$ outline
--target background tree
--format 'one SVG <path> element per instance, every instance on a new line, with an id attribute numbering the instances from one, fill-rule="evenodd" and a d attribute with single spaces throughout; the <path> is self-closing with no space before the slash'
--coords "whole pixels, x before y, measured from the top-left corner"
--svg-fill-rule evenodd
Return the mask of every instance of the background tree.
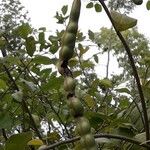
<path id="1" fill-rule="evenodd" d="M 77 138 L 73 118 L 70 114 L 66 101 L 66 94 L 63 88 L 63 77 L 56 71 L 56 67 L 58 56 L 58 51 L 61 46 L 61 39 L 68 20 L 69 13 L 67 5 L 63 6 L 55 15 L 58 24 L 62 25 L 62 30 L 57 30 L 54 34 L 48 35 L 46 28 L 42 28 L 35 30 L 31 27 L 30 22 L 25 11 L 19 1 L 9 0 L 2 0 L 0 11 L 0 26 L 1 30 L 0 39 L 0 48 L 2 53 L 0 71 L 0 130 L 0 139 L 1 149 L 12 150 L 21 149 L 19 150 L 30 149 L 38 149 L 39 146 L 50 145 L 51 149 L 79 149 L 80 145 Z M 150 147 L 146 142 L 145 130 L 144 126 L 145 122 L 139 94 L 136 84 L 136 80 L 133 76 L 133 71 L 130 65 L 128 56 L 116 33 L 112 28 L 110 29 L 102 27 L 99 32 L 94 32 L 89 29 L 88 34 L 83 33 L 81 30 L 78 30 L 74 57 L 69 60 L 69 66 L 78 84 L 75 91 L 85 110 L 84 114 L 89 120 L 92 127 L 92 131 L 95 136 L 98 145 L 98 149 L 136 149 L 146 149 L 143 147 Z M 147 112 L 149 112 L 149 53 L 149 41 L 145 36 L 139 33 L 137 27 L 121 32 L 131 50 L 139 76 L 146 103 Z M 111 10 L 117 10 L 126 13 L 130 13 L 136 5 L 131 1 L 110 1 L 106 2 Z M 122 71 L 120 74 L 109 74 L 111 57 L 116 58 Z M 106 71 L 106 75 L 103 77 L 95 73 L 97 68 L 101 71 L 101 61 L 100 56 L 107 54 Z M 101 12 L 103 6 L 97 1 L 87 3 L 86 8 L 95 8 L 96 12 Z M 95 50 L 93 54 L 93 47 Z"/>

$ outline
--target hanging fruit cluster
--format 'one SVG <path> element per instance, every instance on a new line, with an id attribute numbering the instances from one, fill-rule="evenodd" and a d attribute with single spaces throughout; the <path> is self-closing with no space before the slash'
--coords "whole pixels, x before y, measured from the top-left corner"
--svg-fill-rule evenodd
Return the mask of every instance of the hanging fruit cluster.
<path id="1" fill-rule="evenodd" d="M 58 70 L 61 75 L 64 76 L 64 90 L 66 91 L 67 95 L 67 103 L 70 109 L 71 115 L 75 118 L 76 124 L 76 130 L 77 132 L 80 136 L 81 137 L 80 144 L 83 150 L 97 150 L 97 149 L 94 137 L 93 136 L 91 133 L 91 127 L 89 122 L 88 119 L 85 118 L 83 114 L 84 113 L 84 109 L 81 102 L 75 95 L 75 88 L 76 84 L 74 79 L 73 78 L 72 73 L 68 67 L 68 63 L 69 59 L 71 59 L 74 53 L 75 42 L 76 40 L 76 36 L 78 28 L 78 23 L 80 12 L 81 4 L 81 0 L 74 0 L 72 6 L 70 15 L 69 22 L 67 26 L 66 30 L 62 38 L 62 43 L 61 48 L 59 54 Z"/>

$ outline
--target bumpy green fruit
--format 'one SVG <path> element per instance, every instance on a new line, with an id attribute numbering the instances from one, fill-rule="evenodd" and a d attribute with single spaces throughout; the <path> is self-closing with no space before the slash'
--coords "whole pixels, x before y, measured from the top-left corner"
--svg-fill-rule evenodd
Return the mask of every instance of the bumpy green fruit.
<path id="1" fill-rule="evenodd" d="M 139 5 L 141 5 L 143 2 L 143 0 L 132 0 L 134 4 Z"/>
<path id="2" fill-rule="evenodd" d="M 66 77 L 64 83 L 64 90 L 68 92 L 74 92 L 76 84 L 75 85 L 75 80 L 71 77 Z"/>
<path id="3" fill-rule="evenodd" d="M 78 24 L 76 22 L 72 21 L 73 22 L 69 22 L 69 23 L 66 30 L 68 32 L 76 34 L 78 29 Z"/>
<path id="4" fill-rule="evenodd" d="M 81 137 L 80 142 L 83 147 L 87 147 L 88 148 L 89 146 L 89 149 L 95 146 L 95 140 L 92 134 L 86 134 L 86 135 Z"/>
<path id="5" fill-rule="evenodd" d="M 67 45 L 69 47 L 74 47 L 75 43 L 76 35 L 72 33 L 66 32 L 63 38 L 63 45 Z"/>
<path id="6" fill-rule="evenodd" d="M 89 119 L 83 118 L 85 117 L 80 117 L 77 122 L 77 124 L 76 129 L 79 135 L 82 136 L 88 133 L 90 133 L 91 129 L 90 124 L 88 120 Z"/>
<path id="7" fill-rule="evenodd" d="M 80 13 L 81 4 L 81 0 L 74 0 L 72 6 L 70 16 L 70 20 L 78 22 L 79 17 Z"/>
<path id="8" fill-rule="evenodd" d="M 73 48 L 71 48 L 67 46 L 63 46 L 60 51 L 59 54 L 60 61 L 61 60 L 70 60 L 68 59 L 72 58 L 74 52 Z"/>
<path id="9" fill-rule="evenodd" d="M 82 104 L 78 98 L 72 97 L 69 99 L 70 103 L 70 107 L 69 105 L 71 112 L 71 114 L 75 117 L 82 116 L 84 111 L 84 109 L 82 105 Z"/>

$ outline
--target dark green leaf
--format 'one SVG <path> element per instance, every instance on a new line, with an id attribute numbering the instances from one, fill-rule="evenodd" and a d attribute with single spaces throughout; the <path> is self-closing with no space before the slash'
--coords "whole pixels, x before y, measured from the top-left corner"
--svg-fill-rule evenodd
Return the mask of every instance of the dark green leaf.
<path id="1" fill-rule="evenodd" d="M 26 47 L 27 53 L 30 54 L 28 55 L 32 57 L 34 53 L 36 50 L 36 42 L 33 36 L 29 36 L 31 37 L 26 38 Z"/>
<path id="2" fill-rule="evenodd" d="M 88 30 L 89 39 L 93 41 L 94 39 L 94 33 L 90 30 Z"/>
<path id="3" fill-rule="evenodd" d="M 116 89 L 114 90 L 120 93 L 125 93 L 130 94 L 130 93 L 129 89 L 125 88 L 119 88 L 121 89 Z"/>
<path id="4" fill-rule="evenodd" d="M 103 123 L 105 117 L 104 114 L 93 112 L 87 111 L 89 112 L 85 112 L 85 116 L 89 119 L 90 123 L 93 128 L 97 128 L 99 126 Z"/>
<path id="5" fill-rule="evenodd" d="M 39 35 L 39 43 L 41 44 L 45 44 L 45 36 L 44 32 L 40 32 Z"/>
<path id="6" fill-rule="evenodd" d="M 51 59 L 50 58 L 46 56 L 37 55 L 34 57 L 32 62 L 33 62 L 37 64 L 42 64 L 47 65 L 51 64 Z"/>
<path id="7" fill-rule="evenodd" d="M 87 4 L 86 7 L 87 8 L 92 8 L 93 6 L 93 2 L 91 2 Z"/>
<path id="8" fill-rule="evenodd" d="M 102 8 L 100 4 L 97 3 L 94 5 L 95 9 L 96 12 L 101 12 L 102 10 Z"/>
<path id="9" fill-rule="evenodd" d="M 93 56 L 96 63 L 98 63 L 98 57 L 99 56 L 95 55 Z"/>
<path id="10" fill-rule="evenodd" d="M 68 9 L 68 5 L 64 5 L 61 10 L 64 16 L 65 15 L 66 15 Z"/>
<path id="11" fill-rule="evenodd" d="M 26 39 L 29 34 L 31 34 L 32 30 L 32 28 L 28 25 L 30 24 L 27 23 L 23 24 L 16 29 L 15 32 L 17 35 L 25 39 L 25 37 Z"/>
<path id="12" fill-rule="evenodd" d="M 4 80 L 0 79 L 0 89 L 6 89 L 7 87 L 6 82 Z"/>
<path id="13" fill-rule="evenodd" d="M 46 30 L 46 28 L 44 27 L 40 27 L 39 30 L 42 30 L 44 33 Z"/>
<path id="14" fill-rule="evenodd" d="M 12 120 L 10 116 L 7 112 L 0 112 L 0 128 L 8 129 L 11 128 L 12 124 Z"/>

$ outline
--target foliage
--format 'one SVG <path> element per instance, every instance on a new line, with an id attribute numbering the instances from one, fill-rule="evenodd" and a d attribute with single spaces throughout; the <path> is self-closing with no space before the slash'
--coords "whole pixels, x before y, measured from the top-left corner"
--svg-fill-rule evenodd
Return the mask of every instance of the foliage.
<path id="1" fill-rule="evenodd" d="M 35 31 L 31 26 L 27 14 L 22 11 L 23 8 L 19 1 L 9 0 L 2 0 L 0 11 L 0 27 L 1 31 L 0 40 L 0 49 L 2 53 L 0 60 L 0 131 L 0 149 L 14 150 L 19 147 L 20 150 L 27 149 L 37 149 L 42 145 L 51 145 L 60 141 L 65 141 L 76 136 L 76 131 L 74 125 L 74 120 L 69 111 L 66 101 L 66 93 L 63 88 L 63 78 L 56 69 L 58 57 L 58 50 L 60 50 L 62 36 L 65 30 L 58 30 L 53 34 L 47 36 L 46 28 L 41 28 Z M 133 71 L 130 65 L 128 56 L 123 46 L 113 28 L 108 29 L 103 27 L 97 33 L 89 30 L 87 35 L 80 30 L 77 33 L 75 48 L 75 52 L 69 62 L 73 75 L 77 84 L 75 91 L 76 95 L 80 100 L 84 109 L 84 114 L 91 124 L 93 134 L 99 134 L 104 133 L 122 136 L 141 142 L 145 142 L 146 138 L 144 126 L 143 111 L 138 91 L 135 80 L 133 76 Z M 149 92 L 150 88 L 150 62 L 149 41 L 143 34 L 139 33 L 137 28 L 135 27 L 121 33 L 132 51 L 132 53 L 139 76 L 145 99 L 148 115 L 149 120 L 150 116 L 149 102 L 150 96 Z M 123 140 L 118 140 L 106 137 L 97 139 L 99 149 L 143 149 L 140 144 L 133 144 Z M 120 10 L 129 13 L 135 6 L 132 1 L 113 1 L 111 0 L 107 2 L 109 8 L 113 10 Z M 64 28 L 68 19 L 68 6 L 64 5 L 60 11 L 56 12 L 55 18 L 58 24 Z M 119 66 L 122 70 L 120 74 L 110 74 L 109 70 L 111 66 L 110 56 L 117 59 Z M 55 148 L 58 149 L 73 149 L 74 144 L 76 149 L 80 149 L 80 142 L 75 142 L 65 143 Z M 108 56 L 106 63 L 106 76 L 102 77 L 101 72 L 98 74 L 95 73 L 97 69 L 101 71 L 103 62 L 101 58 L 102 54 Z M 97 1 L 86 3 L 86 8 L 94 8 L 96 12 L 101 12 L 102 6 Z M 146 7 L 149 11 L 149 0 Z M 94 45 L 95 52 L 91 45 Z M 85 40 L 91 41 L 86 43 Z"/>

